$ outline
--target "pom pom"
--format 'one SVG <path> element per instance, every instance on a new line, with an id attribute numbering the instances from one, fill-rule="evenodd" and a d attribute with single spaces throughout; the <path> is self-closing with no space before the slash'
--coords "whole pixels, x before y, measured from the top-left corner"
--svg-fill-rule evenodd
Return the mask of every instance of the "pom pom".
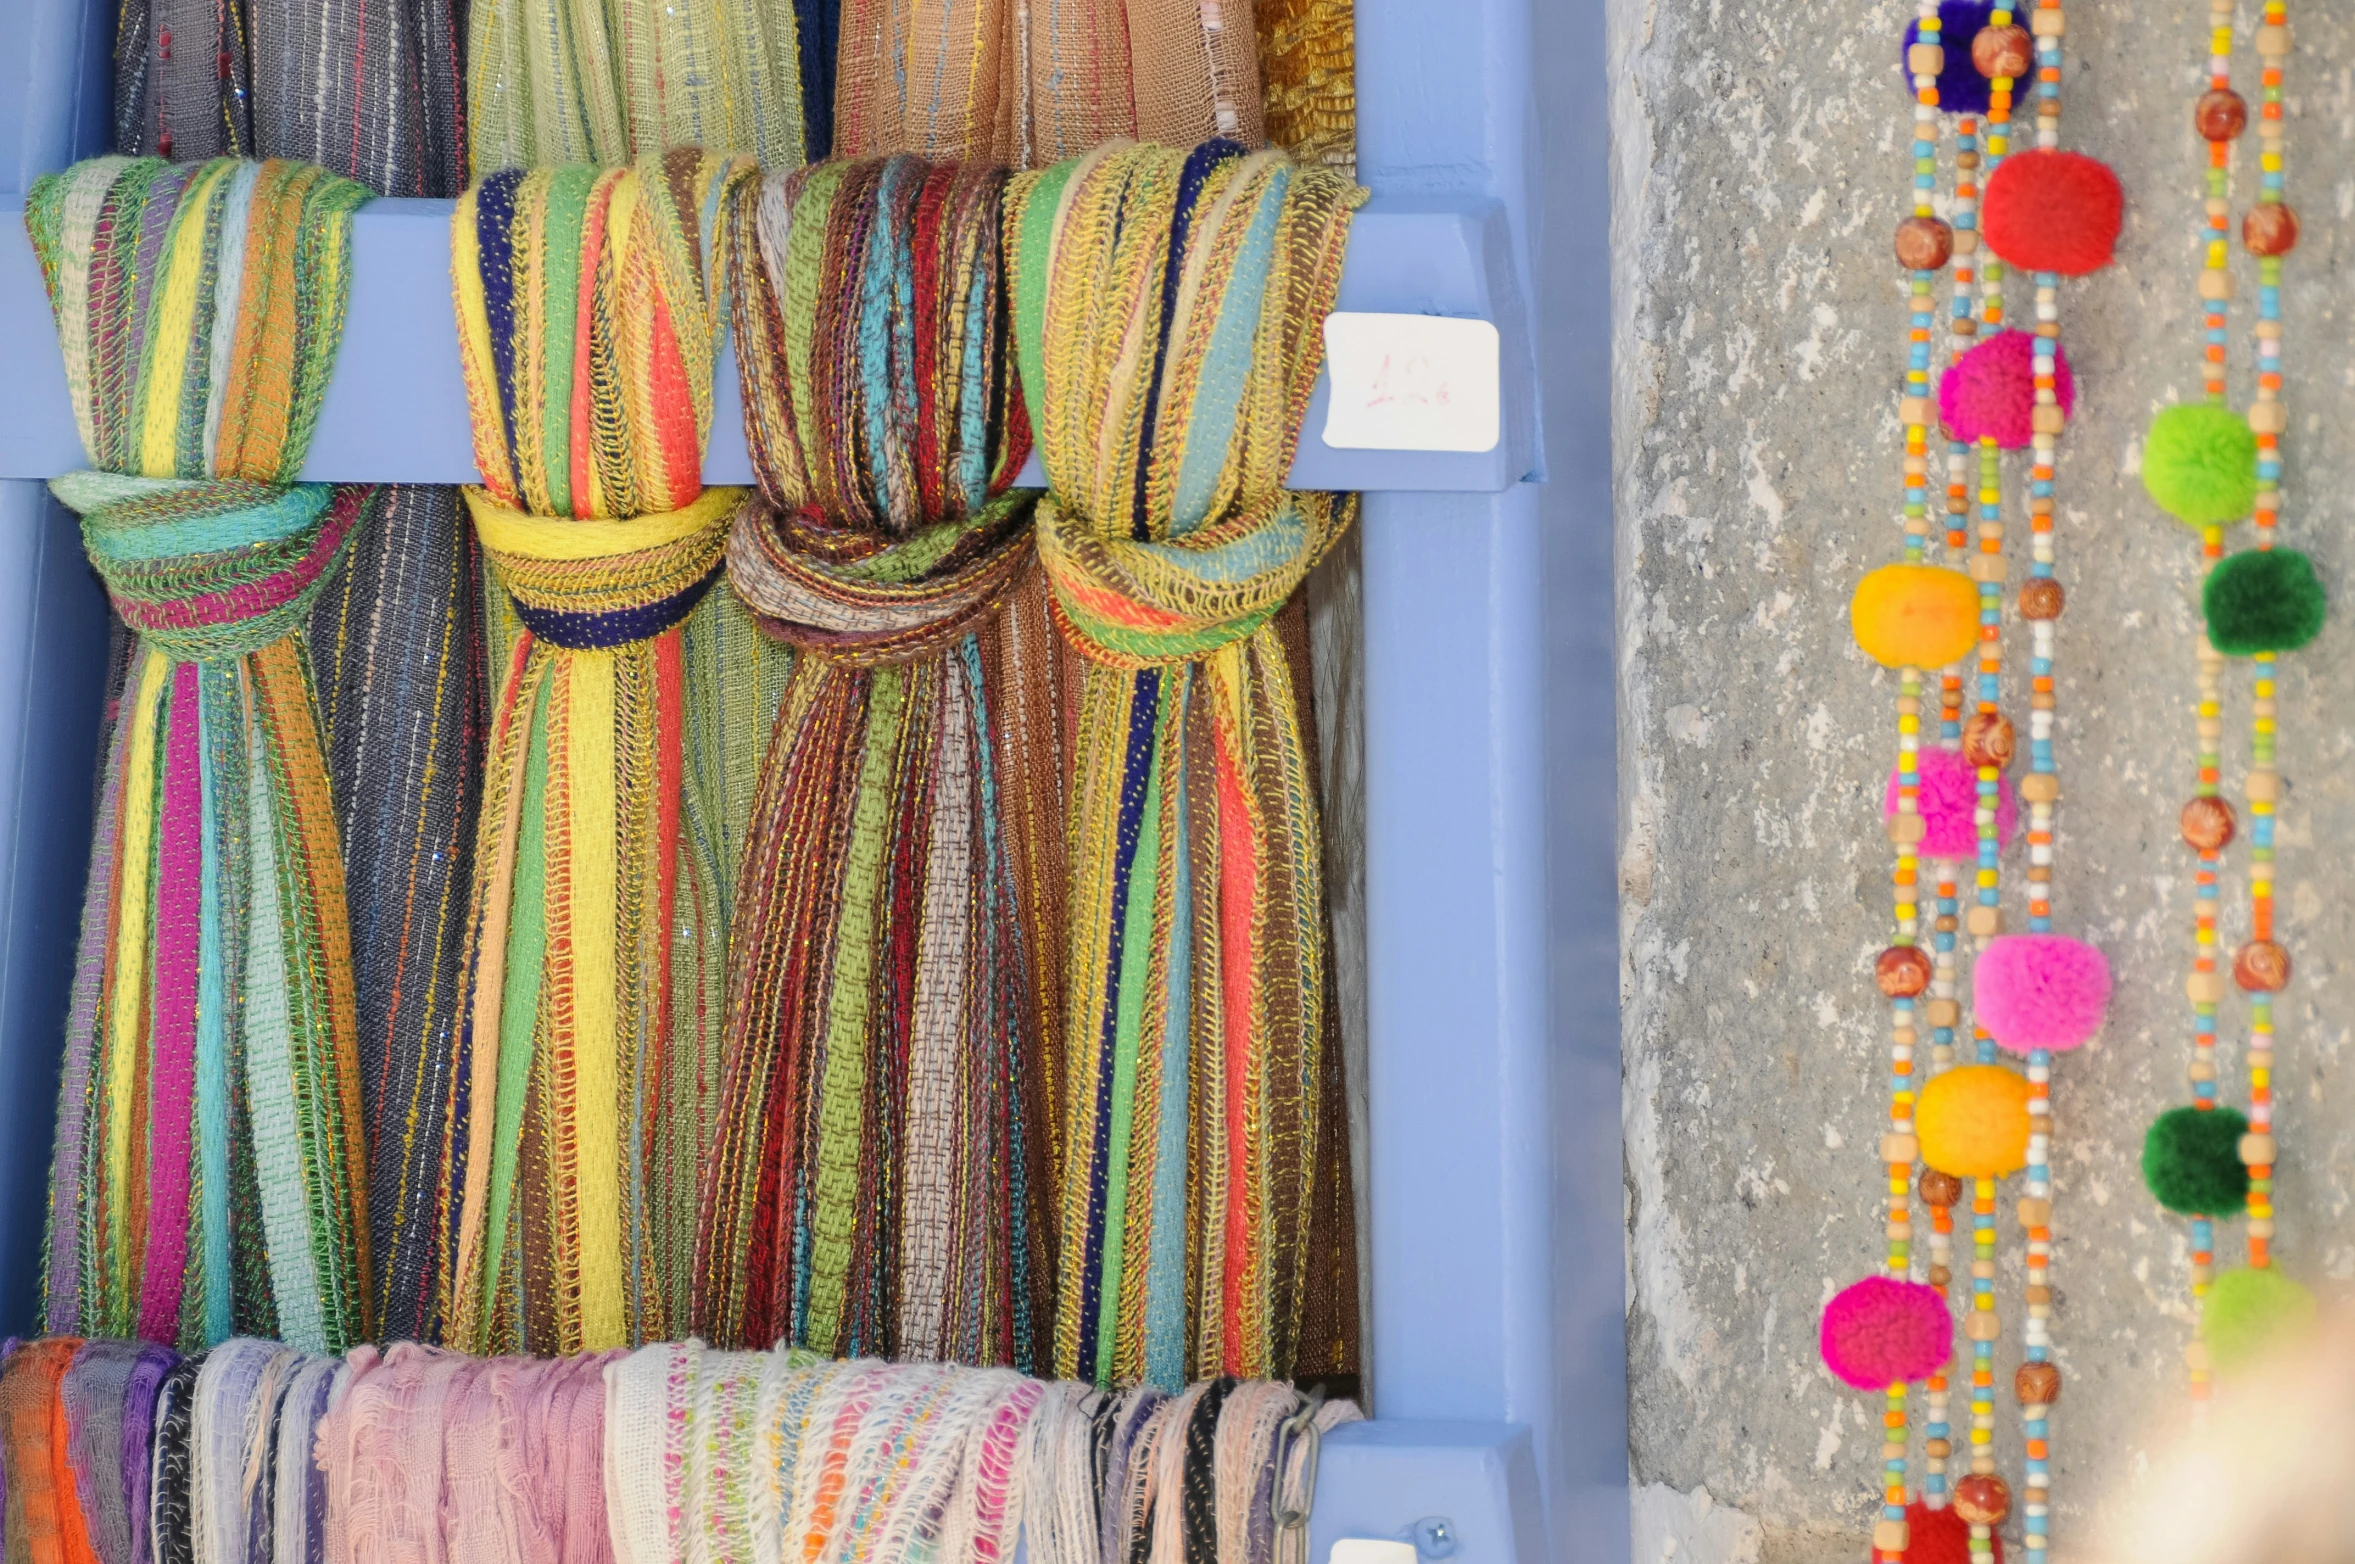
<path id="1" fill-rule="evenodd" d="M 2024 1167 L 2030 1131 L 2029 1083 L 2013 1070 L 1995 1065 L 1973 1065 L 1954 1068 L 1931 1080 L 1922 1091 L 1916 1107 L 1916 1128 L 1922 1160 L 1929 1166 L 1959 1178 L 2003 1177 Z"/>
<path id="2" fill-rule="evenodd" d="M 1894 564 L 1878 568 L 1862 578 L 1851 600 L 1851 623 L 1857 644 L 1883 666 L 1936 669 L 1961 660 L 1976 646 L 1980 634 L 1977 584 L 1962 572 L 1944 567 L 1913 564 Z"/>
<path id="3" fill-rule="evenodd" d="M 1979 1023 L 2005 1049 L 2019 1054 L 2035 1049 L 2068 1050 L 2082 1045 L 2099 1030 L 2111 991 L 2110 969 L 2099 949 L 2066 936 L 2031 934 L 1996 937 L 1986 946 L 1973 966 L 1974 1012 Z"/>
<path id="4" fill-rule="evenodd" d="M 1826 1304 L 1819 1341 L 1824 1362 L 1834 1375 L 1857 1390 L 1882 1391 L 1895 1383 L 1922 1380 L 1949 1362 L 1954 1325 L 1945 1299 L 1934 1287 L 1874 1275 L 1847 1287 Z"/>
<path id="5" fill-rule="evenodd" d="M 1951 1505 L 1934 1509 L 1917 1498 L 1907 1508 L 1908 1541 L 1905 1553 L 1906 1564 L 1973 1564 L 1970 1548 L 1970 1527 Z M 1991 1534 L 1992 1564 L 2003 1564 L 2004 1552 L 2000 1534 Z"/>
<path id="6" fill-rule="evenodd" d="M 2181 1214 L 2227 1218 L 2244 1210 L 2250 1176 L 2238 1153 L 2239 1138 L 2248 1131 L 2248 1120 L 2231 1108 L 2178 1107 L 2161 1114 L 2146 1133 L 2141 1164 L 2146 1186 L 2163 1207 Z"/>
<path id="7" fill-rule="evenodd" d="M 1991 436 L 2002 449 L 2017 450 L 2031 445 L 2034 404 L 2034 336 L 2026 331 L 2004 330 L 1974 345 L 1946 370 L 1940 382 L 1939 399 L 1942 422 L 1950 437 L 1972 443 Z M 2066 355 L 2056 344 L 2054 372 L 2056 401 L 2065 416 L 2074 410 L 2074 380 Z"/>
<path id="8" fill-rule="evenodd" d="M 1975 859 L 1978 846 L 1976 815 L 1980 787 L 1976 769 L 1958 753 L 1932 747 L 1917 754 L 1918 785 L 1916 807 L 1924 823 L 1924 835 L 1917 849 L 1924 858 L 1945 860 Z M 1996 781 L 1996 832 L 1999 849 L 2009 843 L 2017 822 L 2017 806 L 2009 779 L 2000 777 Z M 1899 798 L 1899 778 L 1893 768 L 1885 794 L 1884 816 L 1895 817 Z"/>
<path id="9" fill-rule="evenodd" d="M 2210 641 L 2217 651 L 2231 657 L 2296 650 L 2310 643 L 2323 627 L 2327 611 L 2324 591 L 2307 556 L 2293 549 L 2242 552 L 2226 558 L 2210 571 L 2203 590 L 2203 607 Z"/>
<path id="10" fill-rule="evenodd" d="M 2226 1271 L 2213 1282 L 2203 1308 L 2202 1331 L 2214 1369 L 2221 1375 L 2234 1375 L 2249 1369 L 2278 1347 L 2293 1343 L 2312 1327 L 2319 1311 L 2312 1291 L 2271 1268 L 2259 1270 L 2244 1267 Z"/>
<path id="11" fill-rule="evenodd" d="M 1940 109 L 1947 114 L 1985 115 L 1991 104 L 1991 84 L 1973 62 L 1972 45 L 1979 32 L 1988 25 L 1994 9 L 1993 0 L 1942 0 L 1939 6 L 1940 38 L 1945 63 L 1936 80 Z M 1919 41 L 1920 25 L 1918 16 L 1907 28 L 1899 54 L 1901 70 L 1910 47 Z"/>
<path id="12" fill-rule="evenodd" d="M 2200 527 L 2236 522 L 2251 515 L 2257 492 L 2255 435 L 2245 419 L 2228 408 L 2206 403 L 2189 403 L 2163 408 L 2152 423 L 2143 464 L 2143 486 L 2160 508 L 2186 524 Z"/>
<path id="13" fill-rule="evenodd" d="M 2081 276 L 2109 264 L 2122 223 L 2123 194 L 2116 176 L 2099 161 L 2073 152 L 2033 149 L 2007 155 L 1989 179 L 1982 199 L 1981 227 L 1988 246 L 2004 261 L 2020 270 Z"/>

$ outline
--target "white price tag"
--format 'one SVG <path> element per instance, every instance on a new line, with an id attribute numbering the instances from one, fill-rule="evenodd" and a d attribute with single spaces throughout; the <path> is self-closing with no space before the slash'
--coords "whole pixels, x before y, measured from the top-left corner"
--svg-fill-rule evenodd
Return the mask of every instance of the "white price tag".
<path id="1" fill-rule="evenodd" d="M 1330 1549 L 1329 1564 L 1417 1564 L 1418 1554 L 1414 1544 L 1402 1541 L 1354 1538 L 1337 1539 Z"/>
<path id="2" fill-rule="evenodd" d="M 1323 438 L 1334 448 L 1482 452 L 1495 448 L 1500 437 L 1499 331 L 1486 320 L 1404 314 L 1335 312 L 1326 318 L 1324 329 L 1332 391 Z"/>

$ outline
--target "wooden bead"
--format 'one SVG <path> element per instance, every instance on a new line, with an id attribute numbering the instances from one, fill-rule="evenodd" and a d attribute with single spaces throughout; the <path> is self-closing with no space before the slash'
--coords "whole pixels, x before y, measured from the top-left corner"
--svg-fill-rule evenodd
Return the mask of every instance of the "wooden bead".
<path id="1" fill-rule="evenodd" d="M 1979 73 L 1991 80 L 2008 79 L 2016 82 L 2027 76 L 2033 62 L 2032 40 L 2026 30 L 2015 25 L 1983 27 L 1972 40 L 1972 60 Z"/>
<path id="2" fill-rule="evenodd" d="M 2065 19 L 2063 11 L 2059 7 L 2047 8 L 2040 7 L 2031 13 L 2031 29 L 2035 36 L 2057 38 L 2065 36 Z M 2058 103 L 2052 101 L 2052 106 L 2057 116 Z M 2052 100 L 2040 100 L 2040 105 Z"/>
<path id="3" fill-rule="evenodd" d="M 2015 1389 L 2017 1400 L 2026 1405 L 2049 1405 L 2057 1400 L 2061 1387 L 2061 1375 L 2056 1365 L 2049 1362 L 2028 1362 L 2020 1364 L 2015 1373 Z"/>
<path id="4" fill-rule="evenodd" d="M 2235 816 L 2229 803 L 2217 796 L 2196 796 L 2183 807 L 2179 823 L 2184 842 L 2195 850 L 2205 852 L 2220 850 L 2231 842 L 2236 834 Z"/>
<path id="5" fill-rule="evenodd" d="M 2262 56 L 2272 58 L 2285 57 L 2290 51 L 2291 46 L 2288 27 L 2277 24 L 2265 24 L 2258 29 L 2255 38 L 2256 51 Z"/>
<path id="6" fill-rule="evenodd" d="M 2261 257 L 2273 257 L 2285 255 L 2295 248 L 2300 238 L 2301 226 L 2295 210 L 2285 203 L 2271 202 L 2254 205 L 2244 218 L 2242 233 L 2245 248 L 2252 254 Z"/>
<path id="7" fill-rule="evenodd" d="M 2267 1133 L 2250 1133 L 2240 1137 L 2237 1144 L 2238 1159 L 2247 1167 L 2272 1167 L 2278 1150 L 2274 1137 Z"/>
<path id="8" fill-rule="evenodd" d="M 1968 559 L 1967 572 L 1973 580 L 1982 583 L 1999 585 L 2008 578 L 2008 562 L 2002 554 L 1973 553 Z M 1959 514 L 1967 514 L 1968 506 L 1966 502 Z M 2269 404 L 2253 404 L 2252 412 L 2255 406 Z"/>
<path id="9" fill-rule="evenodd" d="M 1954 1027 L 1959 1025 L 1960 1017 L 1959 1001 L 1951 998 L 1936 998 L 1928 1001 L 1923 1007 L 1925 1023 L 1933 1027 Z"/>
<path id="10" fill-rule="evenodd" d="M 2278 801 L 2280 784 L 2279 773 L 2271 770 L 2253 769 L 2246 776 L 2245 793 L 2252 803 L 2272 803 Z"/>
<path id="11" fill-rule="evenodd" d="M 1952 1275 L 1950 1268 L 1943 1265 L 1933 1264 L 1928 1268 L 1927 1277 L 1929 1285 L 1942 1290 L 1951 1283 Z"/>
<path id="12" fill-rule="evenodd" d="M 2211 270 L 2202 270 L 2198 277 L 2197 290 L 2202 299 L 2212 302 L 2229 301 L 2237 295 L 2234 277 L 2229 271 Z"/>
<path id="13" fill-rule="evenodd" d="M 1977 937 L 1992 937 L 2002 932 L 2002 915 L 2000 907 L 1977 905 L 1970 909 L 1967 921 L 1968 932 Z"/>
<path id="14" fill-rule="evenodd" d="M 2048 1198 L 2030 1196 L 2021 1198 L 2016 1204 L 2016 1214 L 2019 1224 L 2024 1228 L 2049 1227 L 2052 1207 Z"/>
<path id="15" fill-rule="evenodd" d="M 2031 803 L 2048 803 L 2056 801 L 2060 795 L 2058 775 L 2047 772 L 2030 774 L 2020 779 L 2019 794 L 2024 801 Z"/>
<path id="16" fill-rule="evenodd" d="M 1890 1554 L 1901 1554 L 1906 1551 L 1909 1540 L 1909 1529 L 1905 1520 L 1892 1520 L 1884 1518 L 1876 1523 L 1873 1530 L 1873 1548 L 1879 1552 Z"/>
<path id="17" fill-rule="evenodd" d="M 1925 1167 L 1918 1178 L 1918 1190 L 1924 1203 L 1937 1208 L 1950 1208 L 1959 1202 L 1962 1196 L 1962 1183 L 1958 1177 L 1935 1169 Z"/>
<path id="18" fill-rule="evenodd" d="M 2186 1344 L 2184 1355 L 2187 1368 L 2195 1374 L 2205 1374 L 2211 1369 L 2211 1360 L 2206 1344 L 2202 1341 L 2194 1340 Z"/>
<path id="19" fill-rule="evenodd" d="M 1916 77 L 1937 77 L 1945 68 L 1945 55 L 1943 46 L 1918 42 L 1909 46 L 1907 54 L 1907 64 L 1909 72 Z"/>
<path id="20" fill-rule="evenodd" d="M 2001 1478 L 1990 1474 L 1973 1473 L 1956 1482 L 1953 1492 L 1953 1507 L 1958 1515 L 1972 1525 L 1998 1526 L 2009 1515 L 2010 1497 L 2008 1487 Z"/>
<path id="21" fill-rule="evenodd" d="M 1895 254 L 1900 265 L 1909 270 L 1934 271 L 1944 267 L 1952 255 L 1953 237 L 1951 226 L 1936 217 L 1916 215 L 1902 221 L 1895 236 Z"/>
<path id="22" fill-rule="evenodd" d="M 2019 597 L 2019 611 L 2023 618 L 2031 620 L 2055 620 L 2061 617 L 2065 604 L 2065 593 L 2060 581 L 2050 577 L 2032 577 L 2022 586 Z"/>
<path id="23" fill-rule="evenodd" d="M 2188 999 L 2195 1005 L 2220 1003 L 2223 996 L 2223 981 L 2219 973 L 2194 971 L 2187 978 L 2185 988 Z"/>
<path id="24" fill-rule="evenodd" d="M 1890 1131 L 1881 1137 L 1879 1150 L 1882 1163 L 1894 1166 L 1911 1166 L 1918 1158 L 1918 1142 L 1915 1136 Z"/>
<path id="25" fill-rule="evenodd" d="M 2238 92 L 2226 88 L 2207 91 L 2197 102 L 2195 109 L 2195 125 L 2202 138 L 2210 142 L 2227 142 L 2238 138 L 2245 131 L 2248 116 L 2246 102 Z"/>
<path id="26" fill-rule="evenodd" d="M 2279 435 L 2286 431 L 2288 420 L 2286 404 L 2278 400 L 2262 398 L 2251 403 L 2247 415 L 2247 420 L 2253 432 L 2261 435 L 2270 434 Z"/>
<path id="27" fill-rule="evenodd" d="M 1932 1438 L 1925 1441 L 1924 1446 L 1925 1452 L 1934 1459 L 1943 1460 L 1952 1454 L 1952 1445 L 1950 1440 L 1939 1438 Z"/>
<path id="28" fill-rule="evenodd" d="M 1886 825 L 1888 838 L 1894 845 L 1905 846 L 1916 844 L 1922 840 L 1926 832 L 1926 820 L 1917 813 L 1900 812 L 1887 818 Z"/>
<path id="29" fill-rule="evenodd" d="M 1932 978 L 1931 958 L 1916 945 L 1889 946 L 1876 958 L 1875 969 L 1876 984 L 1883 995 L 1890 998 L 1912 998 L 1926 990 Z"/>
<path id="30" fill-rule="evenodd" d="M 2272 940 L 2250 940 L 2235 952 L 2232 967 L 2234 979 L 2239 987 L 2248 992 L 2278 992 L 2286 986 L 2291 974 L 2291 961 L 2285 947 Z"/>
<path id="31" fill-rule="evenodd" d="M 1973 1341 L 1994 1341 L 2001 1339 L 2001 1325 L 1999 1316 L 1991 1310 L 1973 1310 L 1965 1316 L 1965 1326 L 1966 1336 Z"/>
<path id="32" fill-rule="evenodd" d="M 2066 427 L 2067 416 L 2064 410 L 2056 404 L 2038 404 L 2031 410 L 2031 428 L 2033 433 L 2057 434 Z"/>
<path id="33" fill-rule="evenodd" d="M 2012 722 L 1999 713 L 1979 712 L 1970 717 L 1965 724 L 1962 736 L 1962 755 L 1972 766 L 2007 769 L 2016 755 L 2016 738 Z"/>

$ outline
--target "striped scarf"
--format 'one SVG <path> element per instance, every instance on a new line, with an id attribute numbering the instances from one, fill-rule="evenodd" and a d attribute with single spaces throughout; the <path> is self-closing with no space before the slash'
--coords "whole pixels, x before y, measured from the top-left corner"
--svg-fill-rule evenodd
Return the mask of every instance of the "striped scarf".
<path id="1" fill-rule="evenodd" d="M 470 153 L 477 178 L 510 167 L 584 162 L 617 163 L 684 144 L 751 156 L 765 166 L 797 166 L 810 142 L 799 6 L 787 0 L 474 0 L 469 9 L 467 61 Z"/>
<path id="2" fill-rule="evenodd" d="M 1054 1363 L 1063 1374 L 1176 1386 L 1188 1377 L 1289 1375 L 1301 1332 L 1325 1070 L 1326 988 L 1318 811 L 1292 658 L 1272 620 L 1354 515 L 1353 499 L 1284 490 L 1358 191 L 1338 176 L 1214 141 L 1192 152 L 1112 147 L 1013 184 L 1009 206 L 1022 377 L 1042 411 L 1039 438 L 1054 494 L 1037 508 L 1037 544 L 1063 628 L 1084 653 L 1072 798 L 1061 1274 Z"/>
<path id="3" fill-rule="evenodd" d="M 983 1363 L 1033 1362 L 1031 1281 L 1048 1267 L 1031 1153 L 1047 1103 L 1023 1100 L 1038 1011 L 1003 798 L 1023 782 L 998 712 L 1010 672 L 998 614 L 1032 569 L 1029 520 L 1037 493 L 1009 488 L 1029 449 L 999 276 L 1001 172 L 902 159 L 827 164 L 746 187 L 734 235 L 735 296 L 748 432 L 764 494 L 739 517 L 729 547 L 730 582 L 766 628 L 803 653 L 776 719 L 740 880 L 730 971 L 725 1109 L 707 1189 L 698 1325 L 717 1340 Z"/>
<path id="4" fill-rule="evenodd" d="M 744 492 L 701 487 L 729 225 L 752 165 L 686 149 L 621 169 L 571 168 L 495 174 L 462 197 L 452 220 L 460 337 L 483 487 L 466 490 L 479 538 L 517 621 L 486 767 L 469 948 L 469 1009 L 455 1080 L 444 1190 L 448 1340 L 473 1349 L 596 1350 L 663 1335 L 687 1313 L 695 1212 L 716 1078 L 717 992 L 727 907 L 714 893 L 737 821 L 725 771 L 727 749 L 704 730 L 731 723 L 750 733 L 761 713 L 729 710 L 692 668 L 732 645 L 707 598 Z"/>
<path id="5" fill-rule="evenodd" d="M 295 483 L 339 340 L 349 275 L 349 218 L 366 193 L 314 166 L 221 161 L 190 167 L 106 157 L 39 182 L 26 215 L 53 302 L 82 440 L 95 468 L 51 485 L 82 517 L 86 548 L 136 646 L 108 741 L 69 1030 L 52 1191 L 48 1292 L 49 1327 L 204 1345 L 251 1324 L 316 1350 L 336 1350 L 367 1333 L 369 1256 L 351 965 L 340 844 L 301 626 L 312 602 L 378 504 L 377 490 Z"/>
<path id="6" fill-rule="evenodd" d="M 1263 139 L 1261 97 L 1251 0 L 842 0 L 841 44 L 834 108 L 835 151 L 865 157 L 903 152 L 939 159 L 973 159 L 1030 168 L 1051 164 L 1118 137 L 1187 143 L 1219 133 L 1256 145 Z"/>

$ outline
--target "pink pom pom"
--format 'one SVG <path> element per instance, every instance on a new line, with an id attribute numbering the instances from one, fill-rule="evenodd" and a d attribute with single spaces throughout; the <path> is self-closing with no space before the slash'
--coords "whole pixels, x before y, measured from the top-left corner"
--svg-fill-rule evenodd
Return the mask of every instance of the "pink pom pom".
<path id="1" fill-rule="evenodd" d="M 1842 1381 L 1860 1390 L 1885 1390 L 1894 1383 L 1922 1380 L 1943 1366 L 1951 1356 L 1953 1324 L 1946 1300 L 1934 1287 L 1875 1275 L 1847 1287 L 1826 1304 L 1819 1343 L 1826 1366 Z"/>
<path id="2" fill-rule="evenodd" d="M 2002 1047 L 2013 1052 L 2074 1049 L 2089 1040 L 2102 1025 L 2112 985 L 2108 964 L 2099 950 L 2081 941 L 2058 935 L 2031 934 L 1996 937 L 1981 953 L 1973 968 L 1975 1019 Z"/>
<path id="3" fill-rule="evenodd" d="M 1959 753 L 1930 747 L 1917 755 L 1919 781 L 1917 808 L 1924 821 L 1925 834 L 1918 850 L 1923 857 L 1944 860 L 1974 859 L 1977 852 L 1977 772 Z M 2017 821 L 2017 808 L 2009 779 L 1997 778 L 1996 830 L 1999 849 L 2009 842 Z M 1897 772 L 1893 769 L 1885 794 L 1884 817 L 1896 814 L 1900 787 Z"/>
<path id="4" fill-rule="evenodd" d="M 2032 443 L 2032 416 L 2035 403 L 2033 358 L 2034 338 L 2028 331 L 2005 330 L 1973 346 L 1949 367 L 1940 382 L 1939 399 L 1942 421 L 1950 437 L 1972 443 L 1991 436 L 2003 450 L 2023 449 Z M 2055 344 L 2054 392 L 2064 417 L 2074 411 L 2074 382 L 2067 355 Z"/>

